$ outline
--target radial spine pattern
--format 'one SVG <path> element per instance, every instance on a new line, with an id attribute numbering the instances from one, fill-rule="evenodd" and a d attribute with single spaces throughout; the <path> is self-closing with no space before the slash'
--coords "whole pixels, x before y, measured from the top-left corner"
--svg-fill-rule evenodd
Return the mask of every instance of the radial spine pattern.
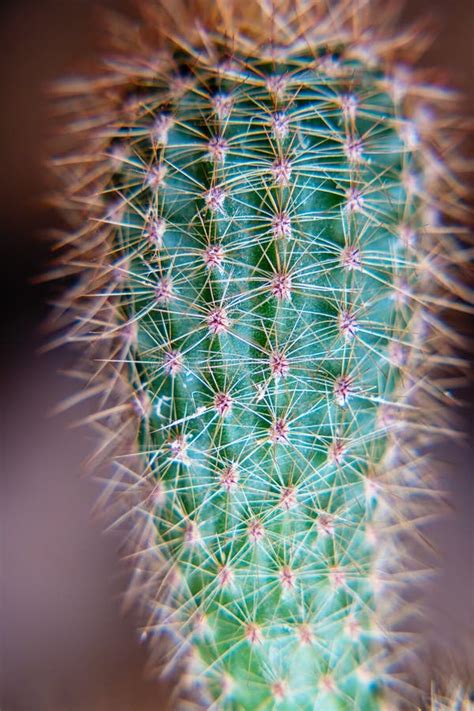
<path id="1" fill-rule="evenodd" d="M 206 707 L 227 710 L 377 710 L 389 678 L 391 642 L 383 642 L 389 626 L 381 611 L 401 616 L 400 563 L 407 555 L 400 536 L 421 513 L 408 496 L 423 488 L 423 435 L 436 426 L 419 424 L 422 399 L 442 397 L 425 376 L 439 326 L 429 306 L 445 306 L 435 287 L 447 242 L 435 203 L 444 172 L 435 173 L 435 155 L 423 149 L 423 133 L 432 120 L 410 93 L 410 74 L 387 63 L 387 45 L 373 40 L 369 53 L 354 4 L 335 7 L 336 18 L 320 4 L 272 13 L 272 36 L 198 29 L 199 40 L 174 38 L 156 55 L 122 56 L 111 63 L 106 77 L 90 80 L 108 109 L 85 127 L 90 151 L 76 162 L 69 201 L 81 217 L 68 263 L 83 274 L 75 306 L 81 315 L 69 336 L 107 350 L 108 367 L 98 362 L 90 393 L 104 387 L 105 412 L 95 418 L 108 424 L 107 444 L 119 445 L 117 487 L 122 507 L 135 517 L 136 569 L 133 590 L 145 609 L 143 635 L 166 648 L 165 669 L 178 668 Z M 265 7 L 255 12 L 256 23 L 265 17 Z M 74 84 L 69 93 L 81 95 L 81 84 Z M 312 35 L 310 20 L 322 28 Z"/>

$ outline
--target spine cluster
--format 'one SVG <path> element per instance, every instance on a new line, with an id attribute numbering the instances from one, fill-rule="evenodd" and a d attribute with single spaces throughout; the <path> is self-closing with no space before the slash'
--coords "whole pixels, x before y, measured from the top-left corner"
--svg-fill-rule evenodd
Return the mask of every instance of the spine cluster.
<path id="1" fill-rule="evenodd" d="M 417 85 L 407 71 L 387 61 L 395 41 L 367 43 L 354 21 L 357 3 L 339 5 L 337 20 L 318 3 L 304 10 L 289 7 L 272 15 L 273 37 L 245 34 L 236 14 L 233 32 L 199 30 L 197 41 L 176 37 L 158 54 L 134 57 L 127 48 L 103 77 L 90 80 L 105 108 L 82 119 L 89 149 L 67 157 L 70 206 L 78 220 L 66 263 L 82 275 L 74 290 L 75 321 L 69 339 L 90 342 L 91 354 L 106 353 L 95 365 L 90 393 L 103 389 L 103 410 L 93 416 L 105 436 L 100 450 L 114 450 L 117 475 L 111 480 L 123 517 L 131 519 L 135 569 L 132 590 L 143 609 L 143 631 L 165 671 L 179 669 L 195 700 L 215 709 L 323 709 L 329 711 L 381 709 L 388 689 L 397 700 L 407 691 L 392 672 L 409 644 L 403 628 L 405 579 L 419 574 L 410 557 L 409 534 L 430 511 L 430 475 L 425 463 L 426 446 L 444 426 L 435 407 L 447 394 L 430 374 L 448 353 L 449 329 L 439 319 L 439 312 L 451 304 L 445 286 L 458 290 L 447 269 L 456 240 L 442 223 L 440 208 L 455 218 L 460 209 L 454 179 L 435 152 L 444 150 L 441 133 L 436 147 L 428 147 L 436 119 L 426 104 L 436 90 Z M 438 191 L 449 181 L 453 190 L 442 206 Z M 83 89 L 75 84 L 70 93 L 80 97 Z"/>

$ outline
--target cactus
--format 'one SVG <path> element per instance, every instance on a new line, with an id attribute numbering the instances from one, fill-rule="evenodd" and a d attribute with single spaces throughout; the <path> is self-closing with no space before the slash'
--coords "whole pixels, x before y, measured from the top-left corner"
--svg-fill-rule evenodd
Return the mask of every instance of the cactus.
<path id="1" fill-rule="evenodd" d="M 128 522 L 127 541 L 134 565 L 130 595 L 142 612 L 142 633 L 162 671 L 181 674 L 181 699 L 215 709 L 381 710 L 388 690 L 398 709 L 407 690 L 396 666 L 413 644 L 405 622 L 418 608 L 404 599 L 406 582 L 423 575 L 409 540 L 431 513 L 437 496 L 427 455 L 432 442 L 449 429 L 441 404 L 449 400 L 448 380 L 458 378 L 459 364 L 451 354 L 452 330 L 440 317 L 449 308 L 465 309 L 467 294 L 455 274 L 464 259 L 459 234 L 442 219 L 462 217 L 462 189 L 444 160 L 452 144 L 451 124 L 432 104 L 450 105 L 450 94 L 417 78 L 399 58 L 421 41 L 413 31 L 392 36 L 382 20 L 376 28 L 366 2 L 263 3 L 180 9 L 170 21 L 165 8 L 144 5 L 144 20 L 136 25 L 114 19 L 116 50 L 99 75 L 65 83 L 71 147 L 57 162 L 66 185 L 64 202 L 73 228 L 62 239 L 61 273 L 78 274 L 59 324 L 73 316 L 66 338 L 86 348 L 87 395 L 99 400 L 90 418 L 103 434 L 99 452 L 115 459 L 115 469 L 104 494 L 117 508 L 118 523 Z"/>

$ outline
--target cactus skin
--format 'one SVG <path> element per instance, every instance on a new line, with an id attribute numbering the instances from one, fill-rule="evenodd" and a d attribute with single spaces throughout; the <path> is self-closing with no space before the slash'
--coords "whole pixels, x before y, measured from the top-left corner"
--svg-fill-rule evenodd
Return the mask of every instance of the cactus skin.
<path id="1" fill-rule="evenodd" d="M 400 240 L 400 229 L 420 223 L 416 198 L 404 187 L 404 174 L 416 161 L 399 135 L 405 124 L 375 75 L 355 61 L 342 62 L 334 77 L 326 76 L 326 59 L 290 57 L 274 72 L 270 63 L 247 57 L 245 65 L 221 70 L 197 64 L 176 98 L 158 83 L 150 101 L 145 99 L 135 122 L 120 129 L 126 150 L 114 178 L 114 189 L 125 202 L 115 236 L 119 258 L 127 264 L 119 298 L 125 322 L 137 328 L 131 343 L 131 379 L 142 420 L 140 436 L 150 478 L 156 482 L 154 520 L 163 569 L 176 576 L 169 584 L 172 610 L 163 610 L 158 622 L 192 643 L 213 699 L 221 698 L 224 678 L 231 685 L 224 708 L 269 708 L 277 700 L 282 708 L 377 708 L 376 679 L 360 673 L 370 656 L 370 620 L 373 607 L 373 546 L 366 532 L 372 514 L 371 473 L 387 452 L 387 433 L 380 420 L 380 401 L 391 401 L 402 372 L 391 350 L 411 345 L 406 326 L 415 311 L 402 299 L 416 275 L 416 261 Z M 232 105 L 221 118 L 217 107 L 231 98 Z M 167 226 L 157 245 L 157 222 L 163 220 Z M 184 55 L 181 66 L 188 67 L 192 58 Z M 166 135 L 152 136 L 166 125 Z"/>
<path id="2" fill-rule="evenodd" d="M 355 3 L 341 4 L 334 17 L 322 4 L 273 12 L 275 37 L 244 35 L 245 22 L 225 19 L 234 30 L 173 38 L 161 54 L 134 56 L 126 45 L 105 75 L 90 82 L 104 108 L 82 127 L 88 142 L 75 156 L 68 205 L 76 209 L 77 235 L 67 261 L 82 277 L 72 302 L 79 317 L 67 338 L 91 343 L 91 354 L 102 353 L 89 393 L 104 389 L 104 406 L 92 417 L 107 433 L 102 449 L 118 447 L 115 486 L 123 513 L 133 520 L 132 544 L 137 562 L 132 591 L 146 614 L 143 632 L 157 654 L 168 637 L 164 670 L 180 669 L 184 682 L 208 709 L 308 709 L 374 711 L 383 707 L 382 693 L 393 685 L 391 648 L 408 644 L 396 624 L 404 614 L 400 572 L 409 567 L 405 537 L 429 507 L 429 478 L 424 463 L 426 440 L 437 435 L 431 401 L 445 397 L 429 377 L 431 354 L 448 329 L 439 325 L 435 310 L 449 306 L 449 298 L 438 291 L 438 281 L 457 289 L 441 266 L 454 242 L 441 223 L 435 203 L 448 175 L 441 174 L 424 135 L 436 122 L 420 104 L 437 91 L 410 84 L 410 75 L 391 64 L 395 41 L 373 41 L 368 52 L 361 7 Z M 85 87 L 77 81 L 68 93 L 80 96 Z M 455 216 L 460 209 L 455 193 L 449 204 Z M 159 24 L 149 7 L 147 22 Z"/>

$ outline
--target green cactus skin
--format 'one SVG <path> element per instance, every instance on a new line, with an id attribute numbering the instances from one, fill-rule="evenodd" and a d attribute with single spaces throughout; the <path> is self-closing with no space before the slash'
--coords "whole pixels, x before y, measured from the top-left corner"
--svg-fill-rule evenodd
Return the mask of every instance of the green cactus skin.
<path id="1" fill-rule="evenodd" d="M 406 126 L 375 75 L 354 62 L 341 63 L 342 80 L 317 70 L 318 60 L 303 56 L 277 67 L 253 57 L 221 71 L 195 64 L 192 79 L 168 108 L 167 86 L 158 82 L 151 101 L 145 100 L 136 121 L 117 132 L 127 147 L 112 184 L 126 202 L 116 233 L 118 255 L 128 261 L 119 296 L 125 321 L 137 325 L 131 348 L 131 379 L 143 418 L 139 441 L 157 488 L 154 516 L 157 542 L 164 564 L 178 574 L 170 587 L 177 610 L 165 610 L 159 622 L 185 638 L 191 637 L 213 698 L 221 698 L 223 678 L 229 679 L 229 708 L 265 708 L 279 700 L 281 708 L 376 709 L 376 681 L 359 673 L 370 654 L 370 620 L 373 607 L 373 552 L 366 525 L 371 521 L 370 472 L 386 454 L 387 432 L 378 420 L 381 401 L 391 402 L 401 371 L 392 349 L 411 344 L 405 328 L 414 311 L 402 299 L 416 275 L 416 262 L 399 239 L 402 226 L 419 224 L 416 198 L 403 186 L 403 172 L 416 164 L 396 129 Z M 215 107 L 231 97 L 232 105 L 221 119 Z M 184 55 L 176 70 L 186 71 L 192 58 Z M 158 245 L 156 235 L 163 219 L 166 227 Z"/>
<path id="2" fill-rule="evenodd" d="M 355 1 L 326 10 L 322 4 L 273 10 L 271 24 L 263 5 L 248 9 L 250 22 L 238 18 L 207 21 L 214 30 L 183 33 L 152 53 L 142 39 L 141 57 L 125 45 L 104 76 L 68 87 L 69 95 L 90 92 L 89 120 L 72 124 L 89 143 L 66 163 L 77 232 L 67 263 L 82 275 L 72 301 L 78 317 L 68 339 L 91 342 L 91 354 L 106 353 L 95 367 L 90 393 L 104 388 L 104 409 L 91 417 L 107 432 L 103 449 L 115 447 L 122 515 L 132 518 L 136 569 L 132 588 L 144 611 L 143 633 L 156 653 L 165 648 L 164 671 L 179 669 L 194 699 L 209 709 L 372 711 L 383 708 L 385 691 L 397 683 L 391 672 L 393 644 L 404 650 L 407 644 L 396 621 L 404 616 L 401 571 L 408 567 L 404 535 L 427 510 L 424 448 L 439 426 L 422 402 L 445 397 L 427 376 L 441 328 L 434 310 L 450 305 L 437 283 L 451 281 L 441 262 L 454 240 L 440 222 L 437 196 L 448 175 L 434 171 L 435 155 L 425 149 L 427 128 L 437 124 L 424 105 L 438 90 L 414 83 L 408 70 L 391 63 L 396 41 L 365 35 L 362 10 Z M 453 188 L 450 212 L 460 210 Z M 148 7 L 148 24 L 159 22 Z"/>

